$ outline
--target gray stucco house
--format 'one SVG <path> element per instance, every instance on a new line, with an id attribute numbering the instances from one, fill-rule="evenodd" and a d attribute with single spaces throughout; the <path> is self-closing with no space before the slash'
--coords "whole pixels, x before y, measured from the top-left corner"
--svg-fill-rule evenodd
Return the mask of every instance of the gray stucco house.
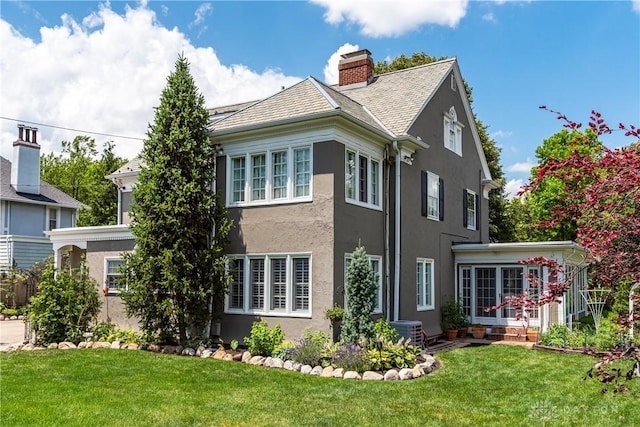
<path id="1" fill-rule="evenodd" d="M 329 331 L 325 309 L 344 304 L 345 269 L 357 244 L 364 245 L 379 279 L 376 315 L 393 321 L 404 320 L 419 322 L 430 337 L 441 333 L 441 305 L 449 299 L 463 299 L 470 322 L 499 326 L 517 322 L 511 311 L 484 313 L 485 306 L 498 304 L 505 295 L 526 289 L 525 268 L 517 260 L 542 254 L 576 266 L 584 262 L 583 250 L 571 242 L 559 242 L 544 247 L 531 244 L 508 245 L 488 244 L 488 192 L 497 186 L 490 175 L 456 59 L 449 59 L 377 76 L 373 74 L 373 61 L 368 50 L 345 54 L 339 64 L 340 83 L 329 87 L 311 76 L 261 101 L 211 109 L 211 140 L 222 148 L 217 160 L 216 191 L 223 197 L 235 225 L 230 236 L 231 271 L 234 279 L 226 299 L 220 333 L 225 340 L 247 336 L 252 323 L 259 318 L 282 326 L 289 338 L 299 337 L 306 328 Z M 108 177 L 120 190 L 119 226 L 84 229 L 55 230 L 49 233 L 56 251 L 85 250 L 91 273 L 115 296 L 120 253 L 135 247 L 128 229 L 128 207 L 140 164 L 136 159 Z M 564 322 L 577 314 L 561 306 L 535 317 L 533 323 L 545 327 L 550 320 Z M 117 296 L 111 304 L 110 317 L 126 325 L 129 321 L 115 311 Z"/>
<path id="2" fill-rule="evenodd" d="M 83 205 L 78 201 L 56 188 L 40 180 L 40 147 L 37 142 L 37 129 L 19 124 L 18 129 L 18 138 L 13 144 L 13 161 L 0 157 L 0 272 L 10 269 L 14 261 L 18 268 L 29 268 L 35 263 L 41 261 L 53 253 L 52 244 L 44 232 L 59 228 L 74 227 L 79 210 Z"/>

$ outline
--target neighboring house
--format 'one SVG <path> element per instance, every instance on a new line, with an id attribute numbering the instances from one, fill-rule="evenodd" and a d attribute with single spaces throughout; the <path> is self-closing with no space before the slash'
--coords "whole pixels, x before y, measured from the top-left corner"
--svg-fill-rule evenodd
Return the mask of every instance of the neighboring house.
<path id="1" fill-rule="evenodd" d="M 364 50 L 345 55 L 339 64 L 340 84 L 332 87 L 310 77 L 261 101 L 212 109 L 211 139 L 222 148 L 218 158 L 216 190 L 225 201 L 235 225 L 230 235 L 230 269 L 234 278 L 226 298 L 221 328 L 223 339 L 247 337 L 252 323 L 260 317 L 283 327 L 290 339 L 301 335 L 308 328 L 329 331 L 329 323 L 324 317 L 325 309 L 343 304 L 346 267 L 357 244 L 363 244 L 379 280 L 375 315 L 389 319 L 419 321 L 430 336 L 440 334 L 441 305 L 449 299 L 463 298 L 471 322 L 492 325 L 517 323 L 513 313 L 506 311 L 485 315 L 484 307 L 498 304 L 505 295 L 527 287 L 516 261 L 526 254 L 515 246 L 488 244 L 488 192 L 498 186 L 491 178 L 456 59 L 450 59 L 374 77 L 371 53 Z M 127 226 L 131 191 L 141 165 L 135 160 L 108 177 L 120 187 L 119 225 L 104 229 L 108 239 L 97 234 L 98 228 L 55 230 L 49 234 L 57 251 L 74 247 L 86 251 L 91 273 L 116 295 L 117 272 L 118 252 L 134 248 Z M 577 265 L 583 258 L 564 255 L 584 252 L 572 242 L 559 242 L 552 246 L 527 245 L 532 255 L 549 255 Z M 562 322 L 578 313 L 552 317 Z M 574 285 L 583 285 L 584 271 Z M 505 257 L 495 257 L 496 252 L 505 252 Z"/>
<path id="2" fill-rule="evenodd" d="M 0 275 L 4 276 L 11 268 L 27 269 L 53 254 L 52 243 L 43 232 L 57 228 L 74 227 L 78 212 L 83 205 L 78 201 L 56 188 L 40 180 L 40 147 L 37 142 L 37 129 L 19 124 L 18 129 L 18 138 L 13 144 L 12 162 L 0 156 Z M 18 305 L 26 304 L 31 294 L 35 289 L 33 285 L 25 286 L 13 285 L 12 289 L 4 285 L 0 291 L 0 301 Z"/>
<path id="3" fill-rule="evenodd" d="M 12 162 L 0 156 L 0 272 L 10 269 L 14 262 L 17 267 L 25 269 L 53 254 L 51 241 L 45 236 L 44 232 L 58 228 L 74 227 L 79 210 L 83 205 L 78 201 L 56 188 L 40 180 L 40 147 L 37 143 L 37 129 L 19 124 L 18 129 L 18 138 L 13 144 L 13 157 Z"/>

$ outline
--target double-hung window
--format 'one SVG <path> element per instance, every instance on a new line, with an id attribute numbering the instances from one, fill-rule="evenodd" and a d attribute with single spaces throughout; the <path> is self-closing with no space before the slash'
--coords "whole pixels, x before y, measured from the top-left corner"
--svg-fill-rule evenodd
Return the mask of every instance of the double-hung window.
<path id="1" fill-rule="evenodd" d="M 252 191 L 251 200 L 266 200 L 266 154 L 255 154 L 251 156 L 251 185 Z"/>
<path id="2" fill-rule="evenodd" d="M 226 299 L 226 311 L 230 313 L 242 313 L 281 316 L 301 316 L 306 317 L 311 314 L 310 307 L 311 284 L 310 277 L 310 255 L 307 254 L 243 255 L 234 256 L 227 266 L 232 278 L 230 291 Z"/>
<path id="3" fill-rule="evenodd" d="M 310 201 L 312 192 L 312 155 L 310 145 L 301 147 L 285 147 L 261 152 L 245 153 L 238 155 L 230 154 L 228 163 L 229 171 L 227 176 L 228 182 L 228 205 L 233 206 L 242 206 L 258 204 L 283 203 L 301 201 Z"/>
<path id="4" fill-rule="evenodd" d="M 123 258 L 105 258 L 104 277 L 105 288 L 108 293 L 116 293 L 122 290 L 126 290 L 126 287 L 121 269 L 124 264 Z"/>
<path id="5" fill-rule="evenodd" d="M 444 146 L 451 151 L 452 151 L 462 157 L 462 132 L 463 126 L 457 119 L 457 115 L 454 107 L 452 106 L 447 113 L 444 114 Z"/>
<path id="6" fill-rule="evenodd" d="M 373 313 L 378 314 L 382 313 L 382 257 L 375 255 L 368 255 L 368 257 L 371 269 L 376 277 L 376 283 L 377 287 Z M 345 254 L 345 266 L 344 279 L 345 287 L 348 279 L 348 268 L 352 259 L 352 254 Z M 345 302 L 344 300 L 345 307 L 348 307 L 348 303 L 345 291 Z"/>
<path id="7" fill-rule="evenodd" d="M 381 161 L 375 158 L 356 151 L 347 149 L 345 159 L 345 197 L 348 202 L 368 207 L 381 208 L 381 197 L 380 193 L 381 181 Z"/>
<path id="8" fill-rule="evenodd" d="M 231 201 L 235 203 L 244 202 L 245 198 L 245 156 L 241 157 L 236 157 L 231 160 L 232 172 L 232 196 Z"/>
<path id="9" fill-rule="evenodd" d="M 58 209 L 53 207 L 51 207 L 47 209 L 47 226 L 48 226 L 47 230 L 52 230 L 58 228 Z"/>
<path id="10" fill-rule="evenodd" d="M 422 187 L 421 209 L 422 215 L 430 219 L 440 221 L 444 220 L 444 181 L 437 175 L 430 172 L 422 171 L 421 181 Z"/>
<path id="11" fill-rule="evenodd" d="M 434 263 L 433 259 L 419 258 L 418 257 L 416 267 L 417 297 L 417 309 L 420 311 L 434 309 Z"/>
<path id="12" fill-rule="evenodd" d="M 282 199 L 287 198 L 288 177 L 287 156 L 287 151 L 272 152 L 272 177 L 273 186 L 272 199 Z"/>
<path id="13" fill-rule="evenodd" d="M 463 193 L 463 226 L 471 230 L 477 230 L 478 208 L 478 203 L 477 194 L 470 190 L 465 189 Z"/>

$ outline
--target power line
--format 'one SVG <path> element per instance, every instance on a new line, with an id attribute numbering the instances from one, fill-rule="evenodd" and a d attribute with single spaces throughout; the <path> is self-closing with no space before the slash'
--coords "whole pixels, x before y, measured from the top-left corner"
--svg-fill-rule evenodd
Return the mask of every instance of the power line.
<path id="1" fill-rule="evenodd" d="M 33 125 L 71 131 L 88 134 L 91 134 L 118 138 L 143 141 L 145 139 L 134 137 L 126 136 L 97 132 L 90 131 L 71 128 L 59 126 L 40 123 L 25 120 L 21 120 L 0 116 L 0 119 L 2 119 L 22 123 L 27 123 Z"/>

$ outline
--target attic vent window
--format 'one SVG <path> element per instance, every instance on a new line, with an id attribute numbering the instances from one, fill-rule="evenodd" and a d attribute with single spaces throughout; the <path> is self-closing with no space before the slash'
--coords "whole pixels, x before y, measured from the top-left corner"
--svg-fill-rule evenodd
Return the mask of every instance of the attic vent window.
<path id="1" fill-rule="evenodd" d="M 444 147 L 461 156 L 462 156 L 462 132 L 463 126 L 457 119 L 457 115 L 454 107 L 452 106 L 447 113 L 444 114 Z"/>
<path id="2" fill-rule="evenodd" d="M 451 88 L 454 92 L 457 91 L 457 83 L 455 77 L 455 76 L 452 72 L 451 77 Z"/>

